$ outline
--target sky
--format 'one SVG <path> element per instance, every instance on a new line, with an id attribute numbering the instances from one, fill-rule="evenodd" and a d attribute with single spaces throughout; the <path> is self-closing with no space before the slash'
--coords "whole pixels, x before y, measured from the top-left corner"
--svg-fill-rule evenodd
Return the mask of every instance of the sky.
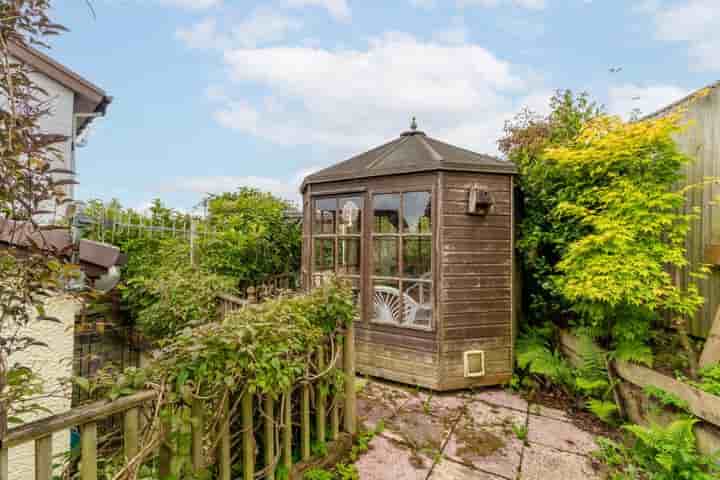
<path id="1" fill-rule="evenodd" d="M 412 116 L 428 135 L 472 150 L 495 154 L 504 123 L 525 106 L 544 114 L 553 91 L 566 88 L 587 92 L 611 113 L 628 117 L 634 109 L 649 113 L 720 77 L 720 11 L 715 0 L 264 0 L 92 0 L 94 16 L 83 0 L 54 0 L 54 18 L 71 30 L 53 41 L 50 55 L 102 88 L 114 98 L 106 117 L 94 125 L 86 147 L 78 151 L 78 198 L 118 199 L 126 206 L 143 209 L 155 197 L 174 207 L 189 211 L 206 195 L 250 185 L 296 201 L 303 176 L 390 140 L 408 128 Z"/>

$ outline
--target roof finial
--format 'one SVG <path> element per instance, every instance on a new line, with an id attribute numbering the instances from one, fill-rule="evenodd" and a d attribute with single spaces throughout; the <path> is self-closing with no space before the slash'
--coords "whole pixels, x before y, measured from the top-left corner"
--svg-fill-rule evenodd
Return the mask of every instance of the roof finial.
<path id="1" fill-rule="evenodd" d="M 410 127 L 412 131 L 416 131 L 418 127 L 416 119 L 415 115 L 414 117 L 413 115 Z"/>

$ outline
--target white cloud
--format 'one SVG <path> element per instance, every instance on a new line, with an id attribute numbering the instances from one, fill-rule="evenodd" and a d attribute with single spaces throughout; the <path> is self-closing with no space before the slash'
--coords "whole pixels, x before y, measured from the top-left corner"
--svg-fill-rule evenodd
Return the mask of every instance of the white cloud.
<path id="1" fill-rule="evenodd" d="M 347 0 L 286 0 L 286 4 L 291 7 L 296 7 L 314 6 L 324 8 L 336 19 L 342 21 L 348 21 L 351 16 L 351 11 L 349 6 Z"/>
<path id="2" fill-rule="evenodd" d="M 546 0 L 457 0 L 457 5 L 461 7 L 475 6 L 488 7 L 497 7 L 506 4 L 510 4 L 519 7 L 534 10 L 543 10 L 546 6 Z"/>
<path id="3" fill-rule="evenodd" d="M 166 184 L 160 186 L 159 190 L 164 193 L 177 192 L 185 192 L 203 195 L 210 193 L 219 193 L 233 191 L 242 186 L 248 186 L 272 193 L 281 198 L 295 202 L 300 202 L 299 188 L 304 177 L 320 169 L 320 167 L 312 166 L 298 171 L 288 178 L 276 178 L 261 176 L 236 176 L 232 175 L 218 176 L 196 176 L 176 178 Z"/>
<path id="4" fill-rule="evenodd" d="M 647 3 L 643 4 L 647 11 L 654 15 L 658 39 L 669 41 L 686 43 L 695 68 L 702 70 L 720 70 L 720 19 L 720 6 L 717 0 L 685 0 L 660 9 L 659 4 Z"/>
<path id="5" fill-rule="evenodd" d="M 540 82 L 527 73 L 516 72 L 514 67 L 479 45 L 465 43 L 451 44 L 419 40 L 408 34 L 390 33 L 370 41 L 366 49 L 342 50 L 294 46 L 280 46 L 261 48 L 239 48 L 226 51 L 224 57 L 234 82 L 242 86 L 250 85 L 270 92 L 271 100 L 256 101 L 219 99 L 215 118 L 221 125 L 276 143 L 288 145 L 309 144 L 336 147 L 349 154 L 388 139 L 407 127 L 411 116 L 416 115 L 422 126 L 429 134 L 479 150 L 494 151 L 504 122 L 527 100 L 538 94 Z"/>
<path id="6" fill-rule="evenodd" d="M 609 90 L 609 100 L 608 109 L 609 113 L 615 114 L 627 119 L 635 112 L 644 115 L 650 114 L 688 95 L 690 91 L 681 87 L 670 85 L 652 85 L 644 87 L 633 84 L 623 84 L 625 85 L 612 86 Z"/>
<path id="7" fill-rule="evenodd" d="M 217 21 L 213 18 L 207 18 L 187 28 L 178 28 L 176 31 L 176 37 L 182 41 L 190 48 L 199 49 L 222 48 L 222 40 L 217 28 Z"/>
<path id="8" fill-rule="evenodd" d="M 222 4 L 222 0 L 160 0 L 160 3 L 167 5 L 179 7 L 194 10 L 198 10 L 205 9 Z"/>
<path id="9" fill-rule="evenodd" d="M 232 36 L 240 46 L 253 47 L 259 44 L 265 44 L 279 41 L 284 39 L 288 33 L 302 29 L 302 22 L 294 18 L 265 9 L 258 9 L 247 19 L 232 28 Z"/>
<path id="10" fill-rule="evenodd" d="M 187 28 L 179 28 L 176 32 L 176 36 L 190 48 L 211 49 L 220 49 L 231 48 L 235 46 L 248 47 L 254 47 L 284 40 L 290 32 L 300 30 L 303 22 L 289 16 L 264 8 L 257 8 L 248 17 L 236 24 L 225 28 L 219 28 L 216 18 L 207 18 Z"/>

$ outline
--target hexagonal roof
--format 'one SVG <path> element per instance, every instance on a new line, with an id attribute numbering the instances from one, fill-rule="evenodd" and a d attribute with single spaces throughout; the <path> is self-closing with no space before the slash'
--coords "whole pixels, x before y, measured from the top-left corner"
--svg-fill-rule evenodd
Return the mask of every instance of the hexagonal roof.
<path id="1" fill-rule="evenodd" d="M 424 132 L 418 131 L 413 120 L 412 129 L 403 133 L 400 137 L 378 147 L 326 168 L 306 177 L 301 187 L 301 192 L 310 184 L 402 174 L 432 171 L 462 171 L 483 173 L 518 174 L 515 164 L 490 155 L 478 153 L 448 144 L 427 136 Z"/>

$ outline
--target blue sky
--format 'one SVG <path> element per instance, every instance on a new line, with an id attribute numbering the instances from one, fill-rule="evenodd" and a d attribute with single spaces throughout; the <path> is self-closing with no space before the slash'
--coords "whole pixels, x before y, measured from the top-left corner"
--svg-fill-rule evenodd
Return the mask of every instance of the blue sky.
<path id="1" fill-rule="evenodd" d="M 717 79 L 720 69 L 720 13 L 716 0 L 272 0 L 257 2 L 238 0 L 92 0 L 98 17 L 93 18 L 83 0 L 55 0 L 55 18 L 72 30 L 54 41 L 51 55 L 106 90 L 114 99 L 107 117 L 93 127 L 88 146 L 78 152 L 79 197 L 121 200 L 126 206 L 141 207 L 157 196 L 177 207 L 189 209 L 207 192 L 230 191 L 240 185 L 254 185 L 294 200 L 301 176 L 387 141 L 406 129 L 413 114 L 429 135 L 475 150 L 494 153 L 503 122 L 525 105 L 542 112 L 552 91 L 561 87 L 587 91 L 614 113 L 628 115 L 635 107 L 647 113 Z"/>

